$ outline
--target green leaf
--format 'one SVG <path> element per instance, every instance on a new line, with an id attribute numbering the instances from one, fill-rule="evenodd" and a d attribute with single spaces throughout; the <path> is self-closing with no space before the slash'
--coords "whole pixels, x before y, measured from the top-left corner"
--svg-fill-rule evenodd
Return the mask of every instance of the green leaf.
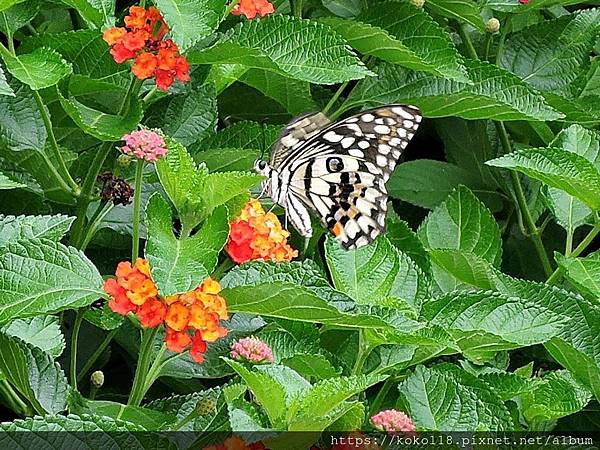
<path id="1" fill-rule="evenodd" d="M 360 304 L 369 304 L 394 306 L 398 303 L 409 306 L 413 311 L 418 312 L 422 303 L 429 297 L 429 288 L 428 281 L 423 273 L 409 257 L 395 248 L 385 236 L 381 236 L 370 245 L 352 250 L 344 250 L 336 239 L 327 239 L 325 246 L 326 260 L 335 288 L 346 293 Z"/>
<path id="2" fill-rule="evenodd" d="M 43 238 L 56 241 L 60 240 L 67 232 L 76 218 L 59 214 L 57 215 L 33 216 L 4 216 L 0 215 L 0 245 L 4 245 L 20 239 L 28 239 Z"/>
<path id="3" fill-rule="evenodd" d="M 580 0 L 532 0 L 526 4 L 521 4 L 520 2 L 512 0 L 485 0 L 484 5 L 496 11 L 513 12 L 523 13 L 546 8 L 556 5 L 564 6 L 565 7 L 571 5 L 580 3 Z"/>
<path id="4" fill-rule="evenodd" d="M 19 318 L 55 313 L 63 310 L 85 306 L 106 295 L 101 289 L 102 279 L 93 264 L 77 249 L 47 240 L 34 238 L 24 241 L 17 241 L 4 246 L 0 255 L 0 324 Z"/>
<path id="5" fill-rule="evenodd" d="M 502 244 L 500 230 L 492 214 L 473 194 L 466 186 L 459 186 L 445 201 L 434 209 L 421 224 L 418 231 L 418 235 L 425 247 L 429 249 L 452 249 L 470 252 L 485 259 L 494 265 L 499 266 L 502 255 Z"/>
<path id="6" fill-rule="evenodd" d="M 586 126 L 594 126 L 600 123 L 600 115 L 595 105 L 597 100 L 593 97 L 586 99 L 571 99 L 549 92 L 544 92 L 543 94 L 547 103 L 557 111 L 564 115 L 564 121 L 568 123 L 577 123 Z"/>
<path id="7" fill-rule="evenodd" d="M 425 159 L 412 160 L 398 165 L 392 174 L 387 184 L 388 191 L 391 196 L 428 209 L 433 209 L 443 201 L 460 185 L 467 185 L 471 190 L 490 203 L 496 204 L 498 198 L 492 189 L 481 183 L 474 174 L 453 164 L 440 161 Z M 432 179 L 436 179 L 436 183 L 431 183 Z"/>
<path id="8" fill-rule="evenodd" d="M 464 22 L 476 28 L 481 32 L 485 32 L 485 25 L 481 16 L 481 8 L 479 4 L 470 0 L 431 0 L 426 3 L 425 7 L 433 12 L 433 13 L 446 18 L 458 20 L 460 22 Z"/>
<path id="9" fill-rule="evenodd" d="M 101 28 L 103 25 L 108 26 L 112 25 L 114 21 L 114 15 L 115 3 L 111 0 L 62 0 L 62 2 L 76 9 L 90 27 L 91 28 Z"/>
<path id="10" fill-rule="evenodd" d="M 351 46 L 363 54 L 373 56 L 385 61 L 414 70 L 420 70 L 442 77 L 446 75 L 444 67 L 439 67 L 430 61 L 433 57 L 427 58 L 428 53 L 414 51 L 397 38 L 384 29 L 368 23 L 334 17 L 326 17 L 318 20 L 330 27 L 346 39 Z M 457 77 L 462 81 L 466 81 L 464 71 L 457 59 L 455 71 L 451 71 L 449 78 Z M 422 22 L 426 14 L 419 13 L 410 17 L 411 22 Z M 433 36 L 429 36 L 429 44 L 437 46 L 437 42 L 434 43 Z M 435 26 L 432 29 L 435 34 L 438 30 Z M 427 24 L 431 19 L 425 19 Z"/>
<path id="11" fill-rule="evenodd" d="M 244 172 L 252 170 L 255 161 L 262 156 L 262 151 L 255 149 L 229 148 L 216 148 L 196 153 L 195 160 L 205 164 L 208 169 L 212 172 L 220 172 L 239 171 Z"/>
<path id="12" fill-rule="evenodd" d="M 573 196 L 568 194 L 561 189 L 550 187 L 547 193 L 550 208 L 557 221 L 568 233 L 572 233 L 580 226 L 589 222 L 592 211 L 587 205 Z M 562 130 L 556 137 L 552 143 L 551 146 L 575 153 L 582 156 L 592 163 L 597 169 L 600 168 L 600 136 L 597 132 L 584 128 L 579 125 L 573 125 L 568 128 Z"/>
<path id="13" fill-rule="evenodd" d="M 148 430 L 162 430 L 177 419 L 173 416 L 144 407 L 122 404 L 117 402 L 109 401 L 88 400 L 84 399 L 84 405 L 75 408 L 71 408 L 72 412 L 78 414 L 87 414 L 101 416 L 133 423 Z"/>
<path id="14" fill-rule="evenodd" d="M 490 372 L 479 375 L 480 378 L 493 388 L 493 391 L 504 401 L 510 400 L 522 394 L 524 394 L 534 390 L 536 385 L 541 381 L 536 378 L 527 378 L 516 373 L 496 372 Z"/>
<path id="15" fill-rule="evenodd" d="M 456 250 L 449 250 L 431 249 L 429 254 L 433 263 L 434 278 L 438 288 L 443 292 L 449 292 L 461 289 L 471 290 L 473 286 L 483 289 L 494 289 L 498 280 L 497 271 L 488 261 L 472 253 Z"/>
<path id="16" fill-rule="evenodd" d="M 543 343 L 558 335 L 566 322 L 566 318 L 539 304 L 522 298 L 514 297 L 488 291 L 481 292 L 456 292 L 447 294 L 423 305 L 422 318 L 447 330 L 457 341 L 463 353 L 476 361 L 492 352 Z"/>
<path id="17" fill-rule="evenodd" d="M 31 446 L 32 435 L 43 449 L 83 448 L 126 448 L 132 450 L 139 450 L 151 448 L 159 448 L 163 450 L 174 450 L 178 447 L 162 434 L 149 432 L 140 426 L 132 423 L 100 416 L 71 414 L 67 416 L 57 415 L 50 415 L 43 417 L 36 417 L 1 423 L 0 428 L 4 432 L 0 434 L 0 446 L 10 448 L 16 445 L 23 447 Z"/>
<path id="18" fill-rule="evenodd" d="M 6 10 L 10 8 L 14 5 L 22 2 L 26 0 L 0 0 L 0 11 L 2 11 Z"/>
<path id="19" fill-rule="evenodd" d="M 564 272 L 569 281 L 581 291 L 594 299 L 600 298 L 600 253 L 596 252 L 583 258 L 565 257 L 556 252 L 555 259 Z"/>
<path id="20" fill-rule="evenodd" d="M 65 347 L 65 340 L 62 334 L 58 317 L 54 316 L 37 316 L 26 319 L 19 319 L 12 321 L 1 328 L 0 332 L 10 337 L 14 337 L 18 338 L 24 342 L 38 348 L 52 357 L 57 358 L 61 355 Z"/>
<path id="21" fill-rule="evenodd" d="M 86 133 L 102 141 L 117 141 L 121 139 L 123 135 L 129 133 L 137 127 L 143 117 L 143 113 L 141 103 L 136 99 L 132 99 L 128 114 L 124 116 L 109 114 L 103 112 L 85 105 L 74 98 L 66 98 L 59 92 L 59 97 L 60 103 L 65 111 L 74 122 Z"/>
<path id="22" fill-rule="evenodd" d="M 189 93 L 168 96 L 153 103 L 146 113 L 145 124 L 150 127 L 159 128 L 171 138 L 176 140 L 186 147 L 212 134 L 216 128 L 217 116 L 216 100 L 213 89 L 209 86 L 202 86 Z"/>
<path id="23" fill-rule="evenodd" d="M 18 188 L 27 187 L 27 185 L 14 181 L 5 175 L 1 173 L 0 174 L 0 190 L 9 190 Z"/>
<path id="24" fill-rule="evenodd" d="M 13 90 L 8 83 L 5 75 L 2 66 L 0 66 L 0 95 L 12 96 L 14 98 L 15 94 Z"/>
<path id="25" fill-rule="evenodd" d="M 348 98 L 344 109 L 349 109 L 359 105 L 370 106 L 379 106 L 392 103 L 411 104 L 418 106 L 426 117 L 458 116 L 466 119 L 525 120 L 537 120 L 542 121 L 555 120 L 564 116 L 548 105 L 544 97 L 516 76 L 494 65 L 479 61 L 468 60 L 464 62 L 472 85 L 457 81 L 439 78 L 427 73 L 409 71 L 390 64 L 380 64 L 376 69 L 378 78 L 368 78 L 359 82 Z"/>
<path id="26" fill-rule="evenodd" d="M 430 67 L 434 67 L 439 76 L 459 82 L 470 84 L 469 77 L 462 63 L 462 58 L 454 46 L 449 36 L 438 23 L 433 20 L 423 9 L 418 8 L 407 2 L 391 1 L 378 3 L 360 15 L 357 20 L 383 28 L 396 38 Z"/>
<path id="27" fill-rule="evenodd" d="M 39 48 L 30 53 L 13 56 L 6 50 L 1 51 L 7 70 L 16 78 L 20 81 L 29 86 L 34 90 L 38 90 L 53 86 L 66 76 L 72 73 L 72 66 L 66 61 L 62 57 L 59 53 L 52 49 L 48 48 Z"/>
<path id="28" fill-rule="evenodd" d="M 16 337 L 0 332 L 0 370 L 12 386 L 31 403 L 38 414 L 62 412 L 66 407 L 66 400 L 69 387 L 65 376 L 58 363 L 54 362 L 50 355 Z"/>
<path id="29" fill-rule="evenodd" d="M 2 11 L 2 16 L 6 17 L 6 20 L 0 20 L 0 30 L 6 34 L 10 33 L 14 35 L 18 30 L 29 23 L 39 12 L 41 4 L 36 0 L 24 0 L 26 1 L 21 1 L 9 8 L 8 10 Z"/>
<path id="30" fill-rule="evenodd" d="M 597 168 L 584 157 L 575 153 L 556 148 L 551 148 L 528 149 L 519 151 L 488 161 L 488 165 L 520 171 L 530 177 L 541 181 L 552 187 L 558 188 L 581 200 L 592 209 L 596 210 L 600 209 L 600 174 Z"/>
<path id="31" fill-rule="evenodd" d="M 213 46 L 202 50 L 193 50 L 188 55 L 189 63 L 194 64 L 240 64 L 248 67 L 273 71 L 299 80 L 322 84 L 329 84 L 363 78 L 371 73 L 347 47 L 345 41 L 336 33 L 326 26 L 315 22 L 282 15 L 275 15 L 263 20 L 246 21 L 239 24 L 228 32 Z"/>
<path id="32" fill-rule="evenodd" d="M 522 30 L 509 36 L 502 52 L 501 65 L 540 90 L 551 91 L 555 93 L 566 92 L 568 86 L 577 78 L 580 68 L 589 65 L 589 55 L 595 42 L 600 20 L 600 10 L 594 9 L 589 9 L 576 14 L 563 16 L 551 21 L 545 21 Z"/>
<path id="33" fill-rule="evenodd" d="M 363 5 L 360 0 L 321 0 L 324 7 L 334 14 L 341 17 L 354 17 L 360 13 Z"/>
<path id="34" fill-rule="evenodd" d="M 194 153 L 199 150 L 203 150 L 227 148 L 250 149 L 256 149 L 262 152 L 268 152 L 278 137 L 281 129 L 281 127 L 277 125 L 260 124 L 255 122 L 245 121 L 241 121 L 220 130 L 213 136 L 208 138 L 194 146 L 190 151 L 196 159 L 202 159 L 202 153 Z"/>
<path id="35" fill-rule="evenodd" d="M 578 383 L 568 371 L 554 371 L 545 376 L 539 383 L 537 383 L 535 388 L 521 395 L 523 414 L 528 421 L 541 421 L 558 419 L 580 411 L 587 405 L 591 398 L 590 392 Z"/>
<path id="36" fill-rule="evenodd" d="M 408 223 L 389 213 L 386 222 L 386 228 L 387 232 L 386 236 L 392 244 L 399 250 L 411 258 L 424 274 L 430 275 L 431 271 L 431 263 L 426 250 L 415 232 L 409 227 Z"/>
<path id="37" fill-rule="evenodd" d="M 486 383 L 456 366 L 449 364 L 441 364 L 428 368 L 419 365 L 412 374 L 398 386 L 401 399 L 401 405 L 407 408 L 407 413 L 413 420 L 418 428 L 435 431 L 459 431 L 468 430 L 491 431 L 514 430 L 515 426 L 508 410 L 502 401 Z"/>
<path id="38" fill-rule="evenodd" d="M 182 52 L 187 50 L 200 40 L 212 34 L 216 29 L 221 19 L 225 9 L 225 0 L 156 0 L 156 6 L 160 11 L 171 30 L 172 37 Z"/>
<path id="39" fill-rule="evenodd" d="M 212 273 L 217 263 L 218 255 L 226 242 L 228 233 L 227 211 L 223 208 L 216 210 L 210 218 L 206 220 L 201 229 L 191 237 L 176 238 L 173 232 L 172 216 L 170 207 L 160 194 L 156 193 L 150 199 L 146 208 L 146 224 L 148 231 L 148 238 L 145 253 L 151 268 L 152 275 L 162 296 L 167 296 L 190 291 L 195 288 Z"/>

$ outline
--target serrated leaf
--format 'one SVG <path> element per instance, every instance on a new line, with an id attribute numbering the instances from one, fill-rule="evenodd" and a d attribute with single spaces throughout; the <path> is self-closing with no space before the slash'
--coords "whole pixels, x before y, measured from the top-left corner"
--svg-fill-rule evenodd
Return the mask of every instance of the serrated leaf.
<path id="1" fill-rule="evenodd" d="M 540 380 L 535 378 L 526 378 L 515 373 L 497 372 L 492 372 L 479 375 L 479 378 L 491 386 L 494 392 L 504 401 L 510 400 L 522 394 L 527 393 L 533 390 Z"/>
<path id="2" fill-rule="evenodd" d="M 38 348 L 16 337 L 0 332 L 0 370 L 10 384 L 34 406 L 34 410 L 39 414 L 49 413 L 53 414 L 63 412 L 66 408 L 66 401 L 69 388 L 65 375 L 59 365 L 53 361 L 52 357 Z"/>
<path id="3" fill-rule="evenodd" d="M 481 15 L 481 8 L 479 4 L 470 0 L 430 0 L 425 4 L 426 9 L 430 10 L 434 13 L 443 17 L 457 20 L 460 22 L 464 22 L 472 26 L 481 32 L 485 31 L 485 25 Z"/>
<path id="4" fill-rule="evenodd" d="M 426 117 L 458 116 L 466 119 L 525 120 L 537 120 L 541 121 L 554 120 L 564 117 L 548 105 L 544 97 L 516 76 L 494 65 L 480 61 L 466 60 L 465 64 L 472 86 L 462 82 L 439 78 L 424 72 L 413 72 L 388 64 L 381 64 L 374 70 L 378 73 L 378 78 L 369 78 L 361 81 L 349 96 L 344 109 L 349 109 L 358 105 L 377 106 L 394 103 L 417 105 Z"/>
<path id="5" fill-rule="evenodd" d="M 26 0 L 0 0 L 0 11 L 2 11 L 6 10 L 10 8 L 14 5 L 22 2 Z"/>
<path id="6" fill-rule="evenodd" d="M 522 4 L 516 0 L 486 0 L 483 4 L 493 10 L 507 12 L 519 12 L 519 13 L 532 11 L 551 7 L 555 5 L 566 6 L 580 3 L 580 0 L 532 0 L 526 4 Z"/>
<path id="7" fill-rule="evenodd" d="M 152 275 L 162 296 L 167 296 L 187 292 L 195 288 L 210 275 L 216 266 L 218 255 L 225 244 L 227 239 L 229 227 L 225 208 L 218 208 L 205 222 L 200 230 L 191 237 L 176 238 L 173 232 L 173 226 L 171 208 L 161 195 L 156 193 L 150 199 L 146 208 L 146 224 L 148 232 L 148 239 L 146 244 L 145 255 L 150 264 Z"/>
<path id="8" fill-rule="evenodd" d="M 249 171 L 253 169 L 254 162 L 261 157 L 262 152 L 256 149 L 228 148 L 216 148 L 196 153 L 195 160 L 206 165 L 207 168 L 212 172 L 245 171 Z"/>
<path id="9" fill-rule="evenodd" d="M 431 263 L 427 252 L 419 239 L 417 234 L 409 227 L 408 223 L 393 215 L 389 214 L 386 220 L 386 228 L 387 232 L 386 236 L 392 244 L 399 250 L 410 257 L 427 276 L 431 273 Z"/>
<path id="10" fill-rule="evenodd" d="M 435 431 L 460 431 L 467 430 L 492 431 L 513 430 L 515 426 L 508 410 L 502 401 L 490 388 L 486 383 L 456 366 L 449 364 L 441 364 L 428 368 L 419 365 L 412 374 L 398 386 L 401 398 L 401 403 L 418 428 Z"/>
<path id="11" fill-rule="evenodd" d="M 67 232 L 75 219 L 74 217 L 59 214 L 57 215 L 33 216 L 4 216 L 0 215 L 0 246 L 21 239 L 28 239 L 43 238 L 56 241 L 60 240 Z"/>
<path id="12" fill-rule="evenodd" d="M 15 94 L 13 90 L 8 83 L 5 76 L 4 71 L 1 65 L 0 66 L 0 95 L 12 96 L 14 98 Z"/>
<path id="13" fill-rule="evenodd" d="M 590 9 L 571 15 L 567 15 L 551 21 L 545 21 L 512 34 L 507 39 L 501 57 L 501 63 L 503 67 L 520 76 L 523 80 L 541 90 L 550 91 L 557 93 L 565 92 L 567 87 L 575 80 L 581 67 L 589 64 L 589 54 L 594 44 L 599 26 L 600 16 L 600 10 Z"/>
<path id="14" fill-rule="evenodd" d="M 412 160 L 398 165 L 392 174 L 387 184 L 388 191 L 391 196 L 428 209 L 433 209 L 448 197 L 452 191 L 462 184 L 468 186 L 471 191 L 490 204 L 498 203 L 498 197 L 491 188 L 482 183 L 474 174 L 453 164 L 440 161 L 425 159 Z M 436 179 L 437 183 L 431 183 L 431 179 Z"/>
<path id="15" fill-rule="evenodd" d="M 42 314 L 54 313 L 64 310 L 88 305 L 105 295 L 101 289 L 102 279 L 97 270 L 84 254 L 76 249 L 44 239 L 35 238 L 6 244 L 0 253 L 0 324 L 18 318 L 29 317 Z"/>
<path id="16" fill-rule="evenodd" d="M 581 200 L 591 208 L 595 210 L 600 209 L 600 174 L 597 168 L 583 156 L 557 148 L 546 148 L 530 149 L 518 151 L 487 162 L 491 166 L 507 168 L 519 171 L 532 178 L 539 180 L 552 187 L 556 187 Z"/>
<path id="17" fill-rule="evenodd" d="M 513 297 L 489 291 L 480 292 L 460 292 L 450 293 L 426 303 L 423 307 L 422 318 L 447 330 L 456 339 L 464 354 L 476 360 L 485 357 L 486 353 L 543 343 L 558 335 L 566 322 L 566 318 L 541 305 L 523 298 Z"/>
<path id="18" fill-rule="evenodd" d="M 36 347 L 45 352 L 54 358 L 58 358 L 64 350 L 65 346 L 65 339 L 61 331 L 58 317 L 54 316 L 37 316 L 26 319 L 19 319 L 12 321 L 1 328 L 0 332 L 8 336 L 16 337 L 26 343 Z"/>
<path id="19" fill-rule="evenodd" d="M 190 151 L 195 158 L 202 158 L 202 154 L 197 152 L 205 150 L 227 148 L 252 149 L 257 149 L 262 152 L 268 152 L 270 148 L 277 139 L 279 135 L 281 127 L 277 125 L 260 124 L 255 122 L 245 121 L 241 121 L 220 130 L 214 135 L 200 142 L 196 145 L 192 147 Z"/>
<path id="20" fill-rule="evenodd" d="M 20 1 L 16 4 L 12 6 L 7 10 L 2 11 L 2 16 L 6 17 L 6 20 L 0 20 L 0 29 L 4 34 L 11 33 L 13 34 L 18 30 L 30 22 L 39 12 L 41 4 L 36 0 L 26 0 L 24 1 Z"/>
<path id="21" fill-rule="evenodd" d="M 0 190 L 8 190 L 20 188 L 27 187 L 27 185 L 17 182 L 11 179 L 2 173 L 0 171 Z"/>
<path id="22" fill-rule="evenodd" d="M 449 250 L 433 249 L 428 252 L 434 265 L 433 268 L 434 278 L 438 288 L 443 292 L 450 292 L 456 290 L 470 290 L 474 286 L 483 289 L 494 289 L 497 282 L 497 270 L 486 260 L 472 253 L 458 250 Z"/>
<path id="23" fill-rule="evenodd" d="M 584 203 L 573 196 L 568 194 L 561 189 L 550 187 L 547 193 L 550 208 L 557 221 L 568 233 L 572 233 L 580 226 L 588 222 L 592 213 L 591 209 Z M 584 128 L 579 125 L 573 125 L 568 128 L 562 130 L 556 137 L 550 145 L 582 156 L 592 163 L 597 169 L 600 168 L 600 136 L 597 132 Z"/>
<path id="24" fill-rule="evenodd" d="M 202 86 L 189 93 L 183 94 L 171 95 L 157 101 L 152 104 L 146 114 L 145 124 L 150 127 L 159 128 L 171 138 L 176 140 L 185 146 L 189 146 L 213 133 L 216 127 L 217 117 L 217 108 L 214 90 L 209 86 Z"/>
<path id="25" fill-rule="evenodd" d="M 204 64 L 233 63 L 255 68 L 275 71 L 293 78 L 313 83 L 330 84 L 361 78 L 370 75 L 369 71 L 347 47 L 345 41 L 337 34 L 323 24 L 282 15 L 275 15 L 266 19 L 249 21 L 241 23 L 229 31 L 214 46 L 201 50 L 194 50 L 187 55 L 191 64 Z"/>
<path id="26" fill-rule="evenodd" d="M 418 235 L 425 247 L 429 249 L 452 249 L 470 252 L 485 259 L 494 265 L 499 266 L 502 255 L 502 244 L 500 230 L 492 214 L 473 194 L 466 186 L 459 186 L 445 201 L 434 209 L 421 224 L 418 231 Z"/>
<path id="27" fill-rule="evenodd" d="M 225 7 L 225 0 L 156 0 L 156 6 L 161 12 L 166 22 L 170 27 L 173 39 L 183 53 L 201 39 L 210 35 L 217 27 L 222 17 Z"/>
<path id="28" fill-rule="evenodd" d="M 39 48 L 30 53 L 17 56 L 13 56 L 3 47 L 0 50 L 7 69 L 12 75 L 20 81 L 29 86 L 34 90 L 39 90 L 56 85 L 63 78 L 72 73 L 72 66 L 66 61 L 62 57 L 59 53 L 49 48 Z"/>
<path id="29" fill-rule="evenodd" d="M 357 20 L 378 26 L 388 31 L 430 67 L 434 67 L 437 74 L 445 78 L 470 84 L 469 77 L 462 63 L 462 58 L 456 49 L 447 33 L 422 9 L 418 8 L 407 2 L 391 1 L 378 3 L 360 15 Z"/>
<path id="30" fill-rule="evenodd" d="M 128 113 L 124 116 L 109 114 L 103 112 L 85 105 L 79 101 L 72 97 L 68 99 L 59 93 L 59 97 L 60 103 L 65 111 L 74 122 L 86 133 L 102 141 L 107 141 L 111 142 L 120 140 L 122 136 L 130 132 L 136 128 L 142 119 L 143 113 L 141 103 L 136 99 L 132 99 L 130 108 Z"/>
<path id="31" fill-rule="evenodd" d="M 600 253 L 596 252 L 583 258 L 566 257 L 556 253 L 555 258 L 557 262 L 564 272 L 568 280 L 582 292 L 594 299 L 600 298 Z"/>
<path id="32" fill-rule="evenodd" d="M 347 294 L 360 304 L 368 304 L 394 306 L 399 302 L 408 305 L 413 311 L 418 312 L 422 303 L 429 297 L 429 290 L 428 281 L 424 274 L 409 257 L 395 248 L 385 236 L 380 236 L 373 244 L 353 250 L 345 250 L 335 239 L 327 239 L 325 247 L 327 265 L 335 288 Z"/>
<path id="33" fill-rule="evenodd" d="M 100 28 L 104 25 L 110 26 L 114 21 L 114 15 L 115 3 L 110 0 L 62 0 L 62 2 L 76 9 L 81 15 L 91 28 Z"/>
<path id="34" fill-rule="evenodd" d="M 144 407 L 132 405 L 127 405 L 116 402 L 103 400 L 84 400 L 84 405 L 69 410 L 76 414 L 90 414 L 133 423 L 148 430 L 162 430 L 170 424 L 176 421 L 176 417 Z"/>
<path id="35" fill-rule="evenodd" d="M 586 126 L 594 126 L 600 123 L 600 114 L 595 106 L 597 101 L 595 97 L 583 98 L 576 99 L 564 97 L 551 92 L 544 92 L 543 95 L 548 104 L 557 111 L 564 115 L 564 121 L 567 123 L 577 123 Z"/>

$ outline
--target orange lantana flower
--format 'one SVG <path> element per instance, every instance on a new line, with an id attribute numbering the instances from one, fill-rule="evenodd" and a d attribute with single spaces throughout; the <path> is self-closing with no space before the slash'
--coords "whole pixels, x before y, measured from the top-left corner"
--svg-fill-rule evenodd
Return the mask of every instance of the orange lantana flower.
<path id="1" fill-rule="evenodd" d="M 293 258 L 298 256 L 298 252 L 287 243 L 289 232 L 283 229 L 279 220 L 276 215 L 270 212 L 265 212 L 259 201 L 252 198 L 246 205 L 236 220 L 231 224 L 229 240 L 226 247 L 226 251 L 235 262 L 242 263 L 253 260 L 289 261 Z"/>
<path id="2" fill-rule="evenodd" d="M 274 6 L 267 0 L 240 0 L 238 4 L 236 4 L 232 11 L 232 15 L 243 15 L 250 19 L 254 19 L 257 14 L 262 17 L 263 17 L 274 12 Z"/>

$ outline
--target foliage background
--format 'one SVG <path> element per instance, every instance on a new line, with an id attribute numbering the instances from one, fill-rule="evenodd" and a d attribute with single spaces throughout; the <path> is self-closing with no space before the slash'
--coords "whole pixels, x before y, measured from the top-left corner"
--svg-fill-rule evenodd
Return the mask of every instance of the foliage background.
<path id="1" fill-rule="evenodd" d="M 174 86 L 168 94 L 157 92 L 149 81 L 133 90 L 129 66 L 114 64 L 100 31 L 120 21 L 130 3 L 110 0 L 0 1 L 1 56 L 0 93 L 0 241 L 0 392 L 4 430 L 78 429 L 113 430 L 334 430 L 369 429 L 368 416 L 388 406 L 402 409 L 424 430 L 597 430 L 600 393 L 600 264 L 595 238 L 600 230 L 600 134 L 600 11 L 591 3 L 574 0 L 428 0 L 424 2 L 343 0 L 276 1 L 276 15 L 253 21 L 229 15 L 220 0 L 155 0 L 192 67 L 192 82 Z M 387 235 L 366 248 L 346 253 L 320 229 L 296 262 L 275 264 L 256 262 L 232 268 L 223 252 L 228 223 L 261 179 L 249 172 L 255 158 L 266 153 L 284 124 L 297 114 L 323 109 L 334 119 L 366 108 L 393 103 L 411 103 L 423 110 L 424 123 L 387 185 L 392 203 Z M 160 292 L 185 292 L 216 270 L 233 316 L 228 339 L 210 347 L 205 364 L 197 365 L 186 356 L 164 360 L 143 404 L 126 404 L 140 343 L 138 328 L 91 304 L 103 297 L 101 277 L 112 274 L 117 261 L 130 257 L 133 208 L 100 204 L 95 180 L 99 170 L 115 170 L 133 181 L 133 168 L 118 165 L 118 140 L 140 124 L 160 128 L 175 141 L 167 158 L 143 174 L 141 234 Z M 232 340 L 254 333 L 273 346 L 276 364 L 252 368 L 226 358 Z M 89 372 L 102 368 L 106 384 L 97 394 L 90 391 Z M 305 244 L 294 234 L 295 248 Z"/>

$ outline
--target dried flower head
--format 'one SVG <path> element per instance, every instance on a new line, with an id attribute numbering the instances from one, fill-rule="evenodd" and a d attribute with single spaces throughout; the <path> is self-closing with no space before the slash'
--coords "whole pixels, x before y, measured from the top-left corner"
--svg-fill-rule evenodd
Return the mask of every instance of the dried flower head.
<path id="1" fill-rule="evenodd" d="M 93 372 L 90 377 L 90 382 L 94 387 L 98 389 L 102 387 L 104 383 L 105 379 L 104 374 L 102 371 L 98 370 L 94 372 Z"/>
<path id="2" fill-rule="evenodd" d="M 125 135 L 122 138 L 125 143 L 121 150 L 127 155 L 133 155 L 138 158 L 151 162 L 155 161 L 160 157 L 166 155 L 167 149 L 164 137 L 160 133 L 155 130 L 145 129 L 141 129 Z"/>
<path id="3" fill-rule="evenodd" d="M 97 177 L 99 181 L 103 182 L 103 186 L 101 191 L 100 196 L 103 201 L 111 202 L 115 205 L 127 205 L 130 203 L 134 193 L 134 189 L 128 182 L 121 178 L 115 176 L 110 172 L 104 172 Z"/>
<path id="4" fill-rule="evenodd" d="M 186 58 L 180 54 L 177 45 L 170 39 L 164 39 L 169 29 L 159 11 L 154 6 L 147 9 L 137 6 L 131 6 L 125 20 L 125 27 L 113 27 L 104 31 L 103 39 L 111 48 L 110 52 L 116 62 L 120 64 L 133 59 L 132 72 L 138 79 L 142 80 L 154 77 L 157 89 L 167 91 L 176 79 L 182 82 L 189 82 L 189 64 Z"/>
<path id="5" fill-rule="evenodd" d="M 232 358 L 237 360 L 242 359 L 255 363 L 274 362 L 274 357 L 271 347 L 263 341 L 255 337 L 247 337 L 239 340 L 234 343 L 231 350 L 230 355 Z"/>
<path id="6" fill-rule="evenodd" d="M 371 417 L 371 421 L 376 428 L 381 431 L 392 432 L 414 432 L 416 429 L 415 425 L 411 418 L 402 412 L 394 409 L 385 410 L 378 413 Z"/>
<path id="7" fill-rule="evenodd" d="M 236 220 L 231 223 L 229 240 L 226 247 L 226 251 L 235 263 L 243 263 L 251 260 L 274 261 L 289 261 L 293 258 L 298 256 L 298 252 L 287 243 L 289 232 L 283 229 L 279 220 L 276 215 L 270 212 L 265 212 L 259 201 L 252 198 L 246 205 Z"/>
<path id="8" fill-rule="evenodd" d="M 274 12 L 274 6 L 267 0 L 240 0 L 238 4 L 235 5 L 231 12 L 234 15 L 243 15 L 249 19 L 254 19 L 258 15 L 263 17 Z"/>

